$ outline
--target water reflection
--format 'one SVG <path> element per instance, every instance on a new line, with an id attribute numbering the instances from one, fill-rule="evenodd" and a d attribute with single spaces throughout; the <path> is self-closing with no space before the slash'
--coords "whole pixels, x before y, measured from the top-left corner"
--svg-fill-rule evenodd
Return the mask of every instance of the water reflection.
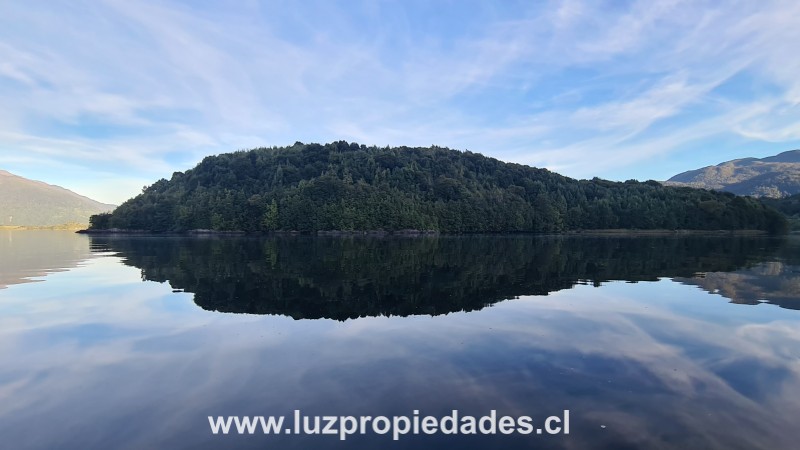
<path id="1" fill-rule="evenodd" d="M 693 278 L 676 278 L 675 280 L 688 285 L 695 285 L 711 293 L 718 294 L 730 299 L 734 303 L 740 304 L 755 305 L 763 302 L 775 304 L 787 309 L 800 309 L 800 265 L 792 265 L 779 261 L 758 263 L 754 267 L 727 272 L 709 272 Z"/>
<path id="2" fill-rule="evenodd" d="M 581 284 L 597 285 L 611 280 L 652 281 L 668 276 L 732 298 L 740 298 L 743 292 L 756 289 L 757 280 L 767 280 L 768 289 L 760 289 L 758 299 L 791 308 L 797 307 L 799 276 L 795 248 L 785 239 L 672 237 L 609 238 L 512 236 L 508 237 L 443 237 L 403 239 L 286 237 L 266 239 L 209 238 L 205 239 L 92 237 L 93 248 L 118 252 L 126 264 L 142 269 L 142 279 L 169 283 L 174 289 L 194 293 L 194 301 L 204 309 L 235 313 L 287 315 L 297 319 L 327 318 L 340 320 L 378 315 L 405 316 L 418 314 L 437 315 L 460 311 L 474 311 L 497 302 L 525 295 L 544 295 Z M 783 267 L 781 276 L 757 277 L 743 274 L 755 274 L 776 263 Z"/>
<path id="3" fill-rule="evenodd" d="M 784 280 L 773 285 L 762 282 L 773 275 L 793 279 L 789 268 L 798 266 L 796 242 L 758 239 L 577 239 L 516 237 L 468 238 L 391 240 L 290 238 L 252 239 L 93 238 L 92 249 L 98 253 L 76 269 L 52 274 L 42 282 L 10 286 L 0 292 L 0 427 L 4 447 L 17 449 L 154 448 L 493 448 L 624 449 L 628 448 L 791 449 L 800 439 L 795 423 L 800 410 L 800 317 L 796 311 L 773 306 L 745 307 L 728 303 L 684 282 L 705 282 L 718 274 L 747 274 L 735 290 L 786 302 L 793 300 Z M 318 415 L 405 415 L 417 410 L 430 415 L 497 413 L 541 418 L 571 409 L 570 436 L 409 436 L 396 442 L 383 435 L 356 436 L 342 443 L 334 436 L 212 436 L 208 428 L 207 415 L 290 415 L 294 409 Z M 211 309 L 277 314 L 215 314 L 196 307 L 194 301 Z M 302 317 L 351 318 L 359 320 L 293 320 Z M 14 247 L 13 259 L 26 249 Z"/>
<path id="4" fill-rule="evenodd" d="M 10 230 L 0 230 L 0 290 L 15 284 L 31 282 L 36 278 L 44 276 L 50 273 L 66 270 L 77 267 L 82 262 L 94 256 L 90 250 L 88 239 L 84 236 L 77 236 L 73 233 L 68 231 Z"/>

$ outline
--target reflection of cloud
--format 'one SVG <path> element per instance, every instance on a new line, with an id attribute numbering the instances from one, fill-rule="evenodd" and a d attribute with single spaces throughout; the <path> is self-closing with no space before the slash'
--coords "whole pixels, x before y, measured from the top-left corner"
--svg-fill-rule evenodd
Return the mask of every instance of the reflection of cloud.
<path id="1" fill-rule="evenodd" d="M 797 348 L 800 348 L 800 329 L 797 328 L 795 323 L 790 321 L 779 321 L 766 324 L 750 324 L 740 327 L 736 332 L 741 338 L 753 343 L 754 346 L 764 349 L 770 349 L 764 353 L 764 358 L 770 358 L 772 363 L 776 365 L 783 365 L 787 360 L 792 363 L 790 367 L 800 376 L 800 353 Z"/>
<path id="2" fill-rule="evenodd" d="M 581 447 L 636 445 L 640 447 L 786 447 L 799 437 L 789 422 L 800 410 L 795 394 L 800 387 L 797 365 L 798 321 L 793 312 L 776 308 L 756 317 L 728 314 L 735 306 L 719 302 L 712 315 L 695 314 L 691 308 L 704 304 L 700 292 L 668 281 L 628 284 L 615 282 L 500 303 L 475 313 L 455 313 L 443 316 L 379 317 L 342 322 L 210 313 L 196 308 L 187 294 L 172 294 L 166 284 L 141 283 L 137 269 L 121 265 L 117 257 L 104 257 L 35 286 L 12 286 L 0 295 L 7 313 L 0 316 L 0 396 L 0 430 L 8 442 L 29 443 L 31 448 L 45 448 L 69 435 L 74 446 L 97 447 L 124 439 L 131 448 L 211 445 L 205 416 L 221 414 L 289 414 L 295 407 L 315 414 L 407 414 L 415 408 L 427 414 L 444 414 L 455 408 L 466 414 L 484 414 L 490 409 L 539 417 L 570 409 L 573 417 L 570 445 Z M 761 375 L 741 380 L 730 374 L 731 366 Z M 287 440 L 286 445 L 304 446 L 305 440 Z M 27 326 L 7 327 L 23 318 Z"/>

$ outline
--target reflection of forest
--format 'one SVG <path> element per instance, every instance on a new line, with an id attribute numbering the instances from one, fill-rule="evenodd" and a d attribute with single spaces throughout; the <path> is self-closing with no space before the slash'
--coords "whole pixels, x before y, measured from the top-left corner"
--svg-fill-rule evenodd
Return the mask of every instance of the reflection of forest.
<path id="1" fill-rule="evenodd" d="M 330 238 L 308 237 L 248 238 L 186 238 L 106 237 L 91 237 L 93 247 L 119 252 L 127 264 L 141 268 L 144 279 L 170 283 L 172 287 L 194 293 L 196 303 L 205 309 L 225 312 L 286 315 L 296 318 L 323 318 L 342 319 L 378 315 L 445 314 L 450 312 L 477 310 L 498 301 L 524 295 L 542 295 L 583 283 L 599 283 L 610 280 L 642 281 L 668 277 L 690 278 L 699 273 L 730 272 L 772 261 L 786 245 L 786 239 L 686 237 L 575 237 L 493 236 L 402 238 Z"/>
<path id="2" fill-rule="evenodd" d="M 0 289 L 16 284 L 30 282 L 32 278 L 45 276 L 49 273 L 74 268 L 84 261 L 92 257 L 89 246 L 89 240 L 84 236 L 79 236 L 69 231 L 29 230 L 0 230 Z"/>

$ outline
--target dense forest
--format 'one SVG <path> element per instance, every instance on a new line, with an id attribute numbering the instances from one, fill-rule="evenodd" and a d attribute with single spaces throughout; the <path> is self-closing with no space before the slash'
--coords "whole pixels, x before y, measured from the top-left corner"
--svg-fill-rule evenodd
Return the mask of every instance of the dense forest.
<path id="1" fill-rule="evenodd" d="M 800 194 L 793 195 L 781 198 L 763 198 L 762 200 L 764 204 L 777 210 L 785 215 L 788 219 L 792 231 L 800 231 Z"/>
<path id="2" fill-rule="evenodd" d="M 95 230 L 112 228 L 161 232 L 201 229 L 254 232 L 272 231 L 371 230 L 429 230 L 447 233 L 504 232 L 555 232 L 586 229 L 758 229 L 780 234 L 787 228 L 785 217 L 755 199 L 691 188 L 666 187 L 655 181 L 614 182 L 598 179 L 574 180 L 546 170 L 501 161 L 475 153 L 440 148 L 370 147 L 341 141 L 324 145 L 296 143 L 292 146 L 255 149 L 207 157 L 192 170 L 174 173 L 170 180 L 163 179 L 144 189 L 142 193 L 119 206 L 112 214 L 93 215 L 90 227 Z"/>
<path id="3" fill-rule="evenodd" d="M 727 273 L 777 259 L 796 266 L 800 261 L 796 248 L 784 246 L 781 239 L 733 237 L 643 237 L 639 238 L 560 236 L 515 236 L 431 236 L 419 238 L 375 238 L 371 237 L 315 238 L 302 236 L 252 237 L 217 239 L 99 236 L 91 237 L 93 251 L 113 251 L 128 265 L 140 268 L 142 280 L 168 282 L 173 289 L 193 293 L 195 303 L 205 309 L 223 312 L 257 314 L 278 314 L 300 319 L 328 318 L 342 320 L 368 316 L 435 315 L 478 310 L 503 300 L 529 295 L 545 295 L 581 284 L 599 285 L 610 280 L 655 281 L 665 277 L 680 277 L 693 283 L 698 273 Z M 792 283 L 771 290 L 793 292 Z M 780 306 L 798 308 L 797 302 L 788 301 Z"/>

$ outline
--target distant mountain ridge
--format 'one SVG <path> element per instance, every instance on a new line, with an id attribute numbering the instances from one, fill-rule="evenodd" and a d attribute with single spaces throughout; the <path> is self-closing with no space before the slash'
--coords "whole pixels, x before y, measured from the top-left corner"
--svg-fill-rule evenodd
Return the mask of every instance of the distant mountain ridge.
<path id="1" fill-rule="evenodd" d="M 689 171 L 671 177 L 665 184 L 675 186 L 686 186 L 731 192 L 738 195 L 749 195 L 759 197 L 767 197 L 778 198 L 800 193 L 800 150 L 792 150 L 773 156 L 760 159 L 754 158 L 745 158 L 728 161 L 717 165 Z"/>
<path id="2" fill-rule="evenodd" d="M 88 224 L 90 215 L 113 210 L 115 205 L 101 203 L 71 191 L 62 187 L 18 176 L 4 170 L 0 170 L 0 225 L 7 226 L 52 226 L 73 223 Z"/>

